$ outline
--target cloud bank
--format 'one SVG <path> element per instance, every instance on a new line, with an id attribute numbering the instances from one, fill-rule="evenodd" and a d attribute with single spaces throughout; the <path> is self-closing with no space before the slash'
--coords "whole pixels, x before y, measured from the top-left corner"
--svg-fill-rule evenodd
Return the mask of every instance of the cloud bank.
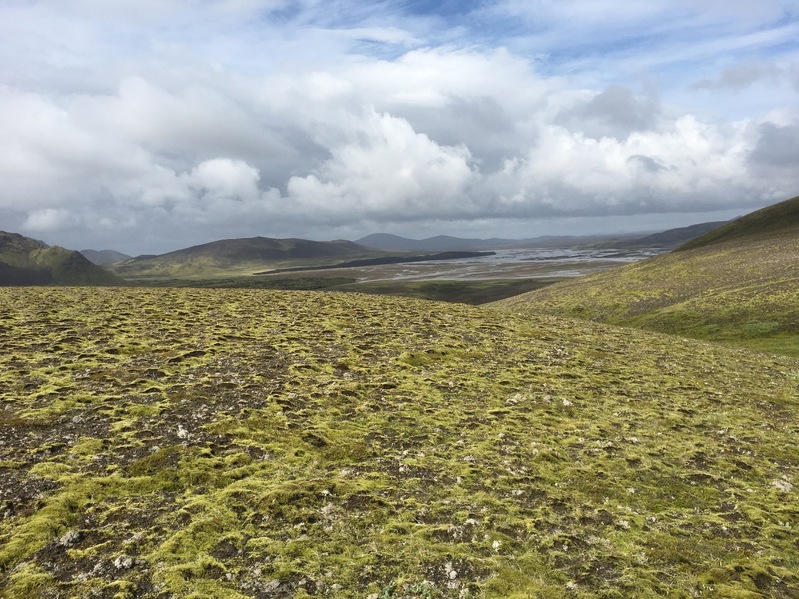
<path id="1" fill-rule="evenodd" d="M 340 234 L 473 224 L 488 237 L 512 222 L 518 235 L 547 232 L 547 223 L 566 218 L 599 219 L 653 215 L 673 213 L 693 214 L 755 207 L 799 194 L 799 43 L 799 20 L 790 2 L 741 3 L 734 12 L 714 3 L 653 2 L 620 15 L 584 1 L 465 3 L 451 14 L 399 3 L 343 4 L 336 11 L 317 1 L 187 0 L 180 2 L 10 2 L 0 6 L 0 128 L 0 211 L 5 229 L 41 235 L 70 247 L 110 247 L 130 251 L 161 251 L 224 237 L 257 235 L 331 238 Z"/>

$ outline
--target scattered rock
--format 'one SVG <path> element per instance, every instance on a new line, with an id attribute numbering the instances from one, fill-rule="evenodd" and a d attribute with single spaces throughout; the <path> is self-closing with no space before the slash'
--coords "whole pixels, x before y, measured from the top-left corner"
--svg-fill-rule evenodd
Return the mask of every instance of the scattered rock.
<path id="1" fill-rule="evenodd" d="M 772 483 L 772 487 L 773 487 L 780 491 L 788 493 L 793 490 L 793 485 L 788 481 L 783 478 L 776 480 Z"/>
<path id="2" fill-rule="evenodd" d="M 116 558 L 113 563 L 115 567 L 119 570 L 127 570 L 132 568 L 135 564 L 135 560 L 131 557 L 123 554 Z"/>
<path id="3" fill-rule="evenodd" d="M 57 542 L 59 546 L 66 547 L 70 547 L 77 543 L 80 540 L 81 536 L 79 532 L 75 530 L 70 530 L 59 538 Z"/>

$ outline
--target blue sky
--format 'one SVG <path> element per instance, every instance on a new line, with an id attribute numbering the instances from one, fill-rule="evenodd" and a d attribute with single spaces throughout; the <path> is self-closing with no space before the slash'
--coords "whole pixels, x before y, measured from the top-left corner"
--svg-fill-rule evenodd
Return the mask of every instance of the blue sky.
<path id="1" fill-rule="evenodd" d="M 7 0 L 0 5 L 0 121 L 5 143 L 0 148 L 0 227 L 74 248 L 112 248 L 130 253 L 159 252 L 226 237 L 263 236 L 354 239 L 377 230 L 419 237 L 441 233 L 484 237 L 658 229 L 730 217 L 799 194 L 799 11 L 797 0 L 653 0 L 643 3 L 591 0 L 400 1 L 160 0 Z"/>

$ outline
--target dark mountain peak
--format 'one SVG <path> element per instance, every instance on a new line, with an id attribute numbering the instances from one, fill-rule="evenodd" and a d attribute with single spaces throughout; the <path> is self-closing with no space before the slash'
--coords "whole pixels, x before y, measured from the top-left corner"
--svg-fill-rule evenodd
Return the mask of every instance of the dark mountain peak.
<path id="1" fill-rule="evenodd" d="M 118 284 L 119 280 L 113 275 L 93 264 L 79 252 L 55 246 L 51 247 L 44 243 L 15 233 L 0 232 L 0 285 L 36 285 L 40 284 L 89 285 L 109 285 Z"/>
<path id="2" fill-rule="evenodd" d="M 23 236 L 17 233 L 0 231 L 0 256 L 5 253 L 10 253 L 29 252 L 34 250 L 47 248 L 48 246 L 42 242 Z"/>

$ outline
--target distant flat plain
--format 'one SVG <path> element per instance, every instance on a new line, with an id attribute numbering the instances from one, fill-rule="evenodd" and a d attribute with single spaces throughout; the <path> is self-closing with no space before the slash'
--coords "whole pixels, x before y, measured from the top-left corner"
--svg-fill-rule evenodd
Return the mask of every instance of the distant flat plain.
<path id="1" fill-rule="evenodd" d="M 142 279 L 135 281 L 137 285 L 164 287 L 215 287 L 277 289 L 332 290 L 383 295 L 396 295 L 479 305 L 535 290 L 557 282 L 602 271 L 625 264 L 645 259 L 665 251 L 659 248 L 629 249 L 508 248 L 499 248 L 489 255 L 464 258 L 357 266 L 320 267 L 316 263 L 306 270 L 299 270 L 295 263 L 288 272 L 283 266 L 272 271 L 231 271 L 227 277 Z"/>
<path id="2" fill-rule="evenodd" d="M 345 268 L 333 268 L 323 271 L 315 271 L 315 276 L 345 276 L 356 279 L 360 283 L 383 281 L 420 281 L 467 280 L 478 281 L 539 278 L 551 279 L 576 277 L 651 257 L 665 250 L 659 249 L 594 249 L 527 248 L 523 249 L 496 249 L 493 255 L 440 261 L 403 263 Z"/>

